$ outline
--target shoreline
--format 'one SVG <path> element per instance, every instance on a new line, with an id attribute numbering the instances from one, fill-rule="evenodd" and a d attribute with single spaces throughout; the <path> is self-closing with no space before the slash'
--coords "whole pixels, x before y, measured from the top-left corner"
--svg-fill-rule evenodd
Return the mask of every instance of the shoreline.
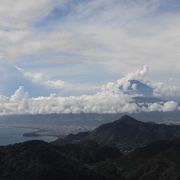
<path id="1" fill-rule="evenodd" d="M 22 133 L 23 137 L 30 138 L 45 137 L 54 137 L 55 139 L 56 140 L 62 136 L 54 135 L 56 134 L 51 134 L 47 133 L 50 131 L 46 130 L 41 130 L 43 129 L 31 132 L 23 133 L 23 135 Z"/>

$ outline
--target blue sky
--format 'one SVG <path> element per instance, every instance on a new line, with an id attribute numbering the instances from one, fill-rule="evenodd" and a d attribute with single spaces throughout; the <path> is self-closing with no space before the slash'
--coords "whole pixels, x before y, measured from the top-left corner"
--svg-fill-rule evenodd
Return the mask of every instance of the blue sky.
<path id="1" fill-rule="evenodd" d="M 0 90 L 1 94 L 9 96 L 20 86 L 24 86 L 31 96 L 47 96 L 51 93 L 56 93 L 63 96 L 87 94 L 98 92 L 102 85 L 120 78 L 124 75 L 146 65 L 150 68 L 149 78 L 154 81 L 166 83 L 172 85 L 179 86 L 180 58 L 179 48 L 180 46 L 180 2 L 177 0 L 80 0 L 19 0 L 15 1 L 9 0 L 1 0 L 0 15 L 0 72 L 3 74 L 0 78 Z"/>

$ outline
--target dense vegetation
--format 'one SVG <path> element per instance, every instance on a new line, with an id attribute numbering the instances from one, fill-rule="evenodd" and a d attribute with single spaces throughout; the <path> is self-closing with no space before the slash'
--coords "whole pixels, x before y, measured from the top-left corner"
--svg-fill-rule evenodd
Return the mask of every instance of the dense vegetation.
<path id="1" fill-rule="evenodd" d="M 41 141 L 30 141 L 23 143 L 17 144 L 5 147 L 0 147 L 0 179 L 5 180 L 82 180 L 86 179 L 89 180 L 110 180 L 102 175 L 100 175 L 83 164 L 71 156 L 65 154 L 61 152 L 61 148 Z"/>
<path id="2" fill-rule="evenodd" d="M 0 179 L 5 180 L 85 180 L 163 180 L 180 180 L 180 139 L 175 139 L 179 131 L 177 126 L 158 125 L 150 123 L 142 123 L 126 116 L 116 122 L 104 125 L 92 132 L 82 133 L 75 135 L 70 135 L 63 140 L 62 139 L 50 144 L 42 141 L 31 141 L 8 146 L 0 147 Z M 108 142 L 116 136 L 119 128 L 123 124 L 125 128 L 123 137 L 127 136 L 127 143 L 131 142 L 129 138 L 134 135 L 133 141 L 136 140 L 134 144 L 130 144 L 137 146 L 136 142 L 143 142 L 141 146 L 149 141 L 144 141 L 144 138 L 156 137 L 153 140 L 160 137 L 167 138 L 166 140 L 153 141 L 152 143 L 128 152 L 123 153 L 119 150 L 119 146 L 117 146 L 112 143 L 108 143 L 106 144 L 88 137 L 94 137 L 101 138 L 101 134 L 105 129 L 109 132 L 104 136 L 106 137 L 114 132 L 113 138 L 107 139 Z M 147 127 L 149 130 L 141 139 L 140 135 Z M 97 136 L 97 131 L 100 131 L 99 136 Z M 131 126 L 132 130 L 128 130 Z M 171 132 L 173 128 L 175 132 Z M 165 131 L 170 129 L 170 131 Z M 116 140 L 117 143 L 118 138 Z"/>
<path id="3" fill-rule="evenodd" d="M 64 138 L 65 139 L 60 139 L 55 142 L 56 144 L 60 144 L 75 143 L 79 141 L 84 142 L 82 141 L 86 141 L 89 139 L 97 142 L 102 145 L 108 146 L 115 147 L 119 148 L 122 151 L 131 151 L 136 148 L 145 146 L 152 142 L 160 140 L 171 140 L 176 138 L 180 138 L 180 126 L 176 125 L 157 124 L 155 123 L 147 123 L 135 120 L 135 119 L 129 116 L 125 115 L 118 120 L 111 123 L 104 124 L 100 126 L 93 131 L 91 132 L 81 133 L 74 135 L 70 135 Z"/>
<path id="4" fill-rule="evenodd" d="M 57 146 L 40 141 L 31 141 L 5 147 L 0 147 L 0 179 L 5 180 L 63 180 L 116 180 L 180 180 L 180 139 L 170 141 L 168 140 L 154 142 L 145 147 L 136 149 L 136 150 L 127 154 L 123 154 L 116 148 L 101 146 L 92 141 L 81 144 L 72 144 L 60 146 Z"/>

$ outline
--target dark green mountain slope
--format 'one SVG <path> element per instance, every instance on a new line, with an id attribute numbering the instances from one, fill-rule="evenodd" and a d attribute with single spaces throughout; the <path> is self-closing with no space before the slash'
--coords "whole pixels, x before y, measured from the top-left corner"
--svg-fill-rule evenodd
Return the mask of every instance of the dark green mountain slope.
<path id="1" fill-rule="evenodd" d="M 139 121 L 136 120 L 129 116 L 123 116 L 123 117 L 116 121 L 108 124 L 105 124 L 99 127 L 93 131 L 92 132 L 88 137 L 89 138 L 95 140 L 99 143 L 105 145 L 115 146 L 121 149 L 121 150 L 132 149 L 146 145 L 154 141 L 161 140 L 169 139 L 173 139 L 179 137 L 180 137 L 180 126 L 176 125 L 154 124 L 156 123 L 146 123 Z"/>
<path id="2" fill-rule="evenodd" d="M 155 142 L 145 147 L 137 149 L 133 152 L 125 156 L 119 163 L 120 167 L 123 167 L 123 171 L 124 171 L 123 175 L 129 180 L 179 180 L 180 178 L 180 139 L 176 139 L 178 140 L 167 141 L 169 140 L 159 141 Z"/>
<path id="3" fill-rule="evenodd" d="M 175 140 L 163 140 L 154 142 L 142 148 L 138 148 L 135 150 L 125 155 L 118 153 L 112 149 L 112 150 L 107 152 L 101 150 L 107 147 L 101 147 L 94 142 L 91 141 L 80 144 L 75 144 L 77 145 L 72 144 L 61 146 L 61 151 L 69 156 L 79 160 L 83 163 L 89 166 L 95 172 L 111 179 L 115 179 L 138 180 L 180 180 L 180 139 Z M 98 154 L 98 149 L 100 150 Z"/>
<path id="4" fill-rule="evenodd" d="M 128 116 L 125 116 L 120 119 L 112 123 L 105 124 L 96 129 L 92 132 L 82 133 L 75 135 L 70 135 L 64 139 L 55 142 L 59 146 L 39 141 L 31 141 L 8 146 L 0 146 L 0 180 L 72 180 L 152 180 L 180 180 L 180 138 L 175 138 L 179 136 L 179 126 L 171 125 L 172 126 L 140 122 Z M 119 148 L 134 148 L 140 146 L 144 146 L 135 149 L 127 154 L 122 154 Z"/>
<path id="5" fill-rule="evenodd" d="M 56 144 L 77 143 L 88 140 L 89 139 L 95 141 L 100 144 L 103 145 L 114 147 L 118 147 L 120 150 L 125 151 L 129 151 L 134 149 L 138 147 L 142 147 L 149 144 L 149 143 L 160 140 L 169 140 L 174 139 L 180 137 L 180 126 L 176 125 L 170 125 L 162 124 L 150 123 L 138 121 L 133 118 L 129 116 L 125 115 L 118 120 L 111 123 L 104 124 L 100 126 L 91 132 L 77 134 L 75 135 L 70 135 L 64 138 L 65 139 L 60 139 L 55 142 Z"/>
<path id="6" fill-rule="evenodd" d="M 90 180 L 112 180 L 91 170 L 86 166 L 79 162 L 74 158 L 69 157 L 62 153 L 61 148 L 55 146 L 51 144 L 46 143 L 42 141 L 31 141 L 27 142 L 4 147 L 0 147 L 0 179 L 5 180 L 85 180 L 83 179 Z"/>

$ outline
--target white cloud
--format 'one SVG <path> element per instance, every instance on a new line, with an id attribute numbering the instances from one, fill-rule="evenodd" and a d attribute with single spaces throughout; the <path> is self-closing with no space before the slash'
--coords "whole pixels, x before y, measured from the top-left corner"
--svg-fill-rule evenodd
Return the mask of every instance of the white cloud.
<path id="1" fill-rule="evenodd" d="M 149 111 L 162 111 L 162 105 L 158 103 L 152 103 L 154 104 L 149 104 L 149 108 L 148 106 Z"/>
<path id="2" fill-rule="evenodd" d="M 59 31 L 55 31 L 46 33 L 43 32 L 39 33 L 32 31 L 26 34 L 25 33 L 27 32 L 11 32 L 11 31 L 7 33 L 11 36 L 17 36 L 17 33 L 19 33 L 19 39 L 14 39 L 14 43 L 9 43 L 7 48 L 6 48 L 4 52 L 6 57 L 13 58 L 13 59 L 18 57 L 32 55 L 36 55 L 40 53 L 44 54 L 48 53 L 59 52 L 59 53 L 64 52 L 68 53 L 69 52 L 75 52 L 82 51 L 87 49 L 95 49 L 94 44 L 89 44 L 88 42 L 84 41 L 83 41 L 81 37 L 77 36 L 77 34 L 70 31 L 60 30 Z M 20 34 L 23 33 L 25 34 Z"/>
<path id="3" fill-rule="evenodd" d="M 127 112 L 132 113 L 130 112 L 153 111 L 159 111 L 166 112 L 171 111 L 178 110 L 178 103 L 171 101 L 163 103 L 157 103 L 149 104 L 148 107 L 145 105 L 143 106 L 135 103 L 133 99 L 129 96 L 122 93 L 123 92 L 114 93 L 106 92 L 102 91 L 98 93 L 93 95 L 71 96 L 67 97 L 57 96 L 56 94 L 52 94 L 47 97 L 42 97 L 32 98 L 28 97 L 28 93 L 24 92 L 23 88 L 21 86 L 10 98 L 3 96 L 0 97 L 0 115 L 11 114 L 40 114 L 63 113 L 122 113 Z"/>
<path id="4" fill-rule="evenodd" d="M 179 108 L 175 102 L 159 103 L 154 103 L 147 106 L 139 107 L 138 104 L 134 103 L 131 96 L 126 95 L 119 91 L 120 85 L 125 92 L 130 85 L 129 80 L 134 79 L 141 80 L 151 86 L 154 90 L 154 95 L 162 97 L 164 96 L 169 97 L 180 96 L 180 88 L 175 86 L 168 86 L 163 83 L 156 83 L 146 81 L 149 65 L 156 76 L 154 79 L 158 79 L 162 71 L 167 76 L 170 69 L 174 72 L 179 80 L 180 64 L 180 57 L 179 48 L 180 42 L 179 38 L 180 27 L 179 22 L 180 18 L 180 14 L 169 11 L 162 12 L 158 9 L 163 0 L 135 0 L 131 1 L 115 0 L 103 0 L 81 1 L 74 3 L 74 1 L 52 0 L 38 0 L 34 1 L 24 0 L 0 0 L 0 57 L 6 61 L 16 64 L 26 63 L 43 66 L 48 60 L 51 65 L 53 54 L 70 54 L 72 55 L 67 62 L 61 56 L 56 59 L 56 63 L 64 61 L 68 66 L 72 61 L 83 62 L 84 67 L 89 68 L 89 60 L 95 67 L 97 63 L 112 72 L 123 74 L 133 70 L 141 65 L 148 64 L 143 68 L 115 82 L 110 82 L 102 88 L 102 91 L 93 95 L 88 95 L 67 97 L 55 96 L 32 98 L 27 95 L 21 86 L 11 97 L 0 96 L 0 106 L 1 114 L 28 113 L 50 113 L 83 112 L 132 112 L 144 110 L 147 111 L 167 111 L 174 110 Z M 34 73 L 33 70 L 29 72 L 19 69 L 25 77 L 29 78 L 33 82 L 53 89 L 69 91 L 80 91 L 97 90 L 96 85 L 92 85 L 87 82 L 83 84 L 75 84 L 60 80 L 55 80 L 51 77 L 46 77 L 41 73 Z M 61 11 L 63 7 L 70 8 L 66 15 L 60 13 L 56 20 L 52 19 L 49 26 L 46 17 L 53 17 L 52 13 L 55 8 Z M 49 60 L 41 58 L 34 61 L 33 56 L 41 56 L 49 53 Z M 46 22 L 38 29 L 35 24 L 41 21 L 43 18 Z M 131 88 L 136 89 L 135 83 Z"/>
<path id="5" fill-rule="evenodd" d="M 61 89 L 65 88 L 65 82 L 60 80 L 55 80 L 57 81 L 51 80 L 47 80 L 49 81 L 44 82 L 45 85 L 49 87 L 51 87 L 57 89 Z"/>
<path id="6" fill-rule="evenodd" d="M 44 81 L 44 75 L 41 73 L 33 73 L 24 71 L 23 69 L 17 66 L 14 67 L 25 76 L 29 78 L 34 82 L 38 82 L 36 83 L 43 81 Z"/>
<path id="7" fill-rule="evenodd" d="M 0 56 L 4 57 L 5 59 L 14 63 L 14 61 L 25 62 L 26 60 L 25 56 L 38 55 L 51 54 L 52 58 L 48 59 L 50 65 L 52 63 L 53 53 L 69 53 L 73 54 L 71 60 L 66 62 L 68 66 L 72 60 L 82 62 L 84 67 L 88 68 L 88 61 L 91 61 L 94 65 L 101 64 L 113 73 L 117 73 L 121 72 L 123 74 L 145 64 L 152 67 L 152 71 L 156 73 L 156 77 L 163 72 L 167 75 L 170 68 L 178 75 L 180 70 L 179 57 L 179 40 L 178 36 L 180 28 L 179 24 L 180 14 L 169 11 L 162 12 L 157 8 L 165 2 L 161 0 L 148 0 L 121 1 L 114 0 L 110 1 L 106 0 L 79 1 L 82 3 L 71 1 L 51 0 L 39 0 L 35 1 L 19 0 L 13 2 L 9 0 L 1 0 L 0 25 L 7 27 L 11 26 L 14 28 L 0 28 Z M 42 25 L 41 30 L 37 29 L 32 24 L 46 17 L 53 17 L 52 12 L 55 8 L 60 9 L 60 17 L 50 23 L 51 28 Z M 39 64 L 43 66 L 43 62 L 40 57 L 31 64 Z M 64 61 L 64 57 L 59 57 L 56 63 Z M 61 13 L 67 7 L 67 14 Z M 43 61 L 47 64 L 47 59 Z M 76 55 L 76 59 L 73 55 Z"/>
<path id="8" fill-rule="evenodd" d="M 170 102 L 166 102 L 163 107 L 163 111 L 165 112 L 177 110 L 178 106 L 178 104 L 177 103 L 173 101 L 168 101 Z"/>
<path id="9" fill-rule="evenodd" d="M 155 103 L 149 104 L 148 111 L 153 111 L 168 112 L 178 110 L 178 104 L 176 102 L 172 101 L 167 101 L 169 102 L 161 103 Z"/>
<path id="10" fill-rule="evenodd" d="M 102 89 L 105 91 L 114 92 L 118 92 L 120 89 L 124 91 L 124 92 L 128 91 L 129 88 L 132 88 L 135 92 L 137 89 L 137 84 L 132 84 L 131 85 L 130 80 L 137 80 L 143 83 L 148 85 L 149 83 L 147 76 L 149 72 L 149 67 L 145 65 L 143 67 L 139 69 L 134 72 L 129 73 L 125 76 L 123 78 L 119 79 L 115 82 L 110 82 L 103 86 Z M 139 94 L 134 94 L 135 97 L 135 95 L 139 96 L 143 96 Z"/>
<path id="11" fill-rule="evenodd" d="M 37 114 L 60 113 L 105 113 L 128 112 L 132 112 L 136 111 L 137 107 L 137 106 L 129 96 L 125 95 L 120 92 L 117 94 L 113 94 L 105 92 L 101 92 L 94 95 L 73 96 L 65 97 L 57 96 L 54 94 L 52 94 L 48 97 L 42 97 L 32 98 L 28 97 L 26 92 L 24 92 L 22 87 L 20 87 L 10 98 L 6 97 L 1 97 L 0 106 L 1 111 L 0 114 L 22 114 L 26 113 L 31 114 Z"/>
<path id="12" fill-rule="evenodd" d="M 130 82 L 128 81 L 133 80 L 138 80 L 142 82 L 148 86 L 153 89 L 154 96 L 158 97 L 167 98 L 171 98 L 180 97 L 180 86 L 170 85 L 160 82 L 156 82 L 149 80 L 148 76 L 149 74 L 150 69 L 148 66 L 144 65 L 143 68 L 141 68 L 137 70 L 134 72 L 129 73 L 124 77 L 118 80 L 114 84 L 113 82 L 109 83 L 102 88 L 111 91 L 115 91 L 115 88 L 117 91 L 120 87 L 125 91 L 127 91 L 130 86 L 130 85 L 132 89 L 137 90 L 136 88 L 136 84 L 133 84 L 131 85 Z"/>
<path id="13" fill-rule="evenodd" d="M 9 114 L 39 114 L 62 113 L 108 113 L 143 112 L 141 111 L 150 112 L 154 111 L 167 112 L 172 111 L 179 110 L 179 106 L 175 101 L 171 101 L 151 103 L 138 103 L 134 100 L 132 95 L 125 93 L 119 89 L 119 82 L 121 82 L 120 85 L 124 85 L 123 82 L 127 83 L 127 81 L 135 78 L 140 80 L 147 75 L 148 69 L 145 65 L 143 68 L 138 70 L 133 73 L 128 74 L 126 77 L 122 78 L 122 81 L 118 80 L 117 83 L 109 82 L 107 85 L 103 86 L 101 91 L 96 93 L 92 95 L 70 96 L 61 96 L 54 94 L 52 94 L 46 97 L 42 96 L 33 98 L 28 95 L 25 91 L 23 87 L 19 87 L 11 97 L 0 96 L 0 115 Z M 43 75 L 38 75 L 24 72 L 26 76 L 30 77 L 33 81 L 47 85 L 50 81 L 46 81 Z M 48 84 L 48 86 L 53 86 L 57 87 L 61 86 L 61 81 L 60 84 L 56 84 L 56 81 L 51 81 L 55 84 Z M 23 71 L 23 70 L 17 67 L 19 71 Z"/>
<path id="14" fill-rule="evenodd" d="M 144 65 L 142 69 L 138 69 L 137 71 L 127 74 L 124 78 L 119 79 L 117 82 L 118 86 L 124 88 L 122 89 L 126 90 L 128 89 L 130 85 L 129 80 L 139 80 L 144 82 L 147 75 L 149 71 L 149 67 L 145 65 Z"/>
<path id="15" fill-rule="evenodd" d="M 18 0 L 14 1 L 10 0 L 1 0 L 0 3 L 1 3 L 0 10 L 0 27 L 7 28 L 23 28 L 27 26 L 28 24 L 33 22 L 43 17 L 48 15 L 57 5 L 63 3 L 63 0 L 38 0 L 34 1 L 24 0 Z"/>
<path id="16" fill-rule="evenodd" d="M 138 84 L 130 84 L 130 80 L 137 80 L 143 83 L 149 87 L 153 89 L 153 93 L 155 97 L 170 98 L 180 97 L 180 87 L 171 85 L 168 85 L 161 82 L 158 82 L 150 81 L 148 77 L 150 69 L 148 66 L 145 65 L 141 68 L 140 68 L 134 72 L 129 73 L 125 76 L 123 78 L 119 79 L 115 82 L 110 82 L 102 86 L 102 90 L 107 92 L 116 93 L 119 91 L 119 88 L 123 90 L 123 91 L 127 91 L 130 87 L 136 91 L 137 85 Z M 60 80 L 51 80 L 46 77 L 42 73 L 30 72 L 26 71 L 21 68 L 17 66 L 14 67 L 18 70 L 18 71 L 22 73 L 22 75 L 26 77 L 36 84 L 45 86 L 53 89 L 69 91 L 69 92 L 76 91 L 82 93 L 93 92 L 97 92 L 100 88 L 101 87 L 96 84 L 80 83 L 71 83 Z M 140 96 L 142 95 L 138 94 L 134 94 Z"/>
<path id="17" fill-rule="evenodd" d="M 24 87 L 22 86 L 20 86 L 11 97 L 10 100 L 12 102 L 17 102 L 15 103 L 23 101 L 25 99 L 27 99 L 29 95 L 28 94 L 28 93 L 24 91 Z"/>
<path id="18" fill-rule="evenodd" d="M 180 87 L 173 85 L 167 85 L 163 83 L 152 83 L 152 85 L 154 89 L 154 93 L 156 96 L 165 97 L 180 97 Z"/>
<path id="19" fill-rule="evenodd" d="M 62 90 L 67 92 L 71 92 L 87 93 L 91 92 L 91 93 L 98 90 L 99 88 L 99 86 L 94 84 L 82 83 L 71 83 L 60 80 L 51 80 L 44 76 L 45 75 L 41 73 L 29 72 L 28 72 L 17 66 L 14 67 L 18 70 L 18 71 L 22 73 L 22 75 L 26 77 L 34 83 L 40 85 L 42 85 L 48 88 L 57 90 L 62 91 Z"/>

